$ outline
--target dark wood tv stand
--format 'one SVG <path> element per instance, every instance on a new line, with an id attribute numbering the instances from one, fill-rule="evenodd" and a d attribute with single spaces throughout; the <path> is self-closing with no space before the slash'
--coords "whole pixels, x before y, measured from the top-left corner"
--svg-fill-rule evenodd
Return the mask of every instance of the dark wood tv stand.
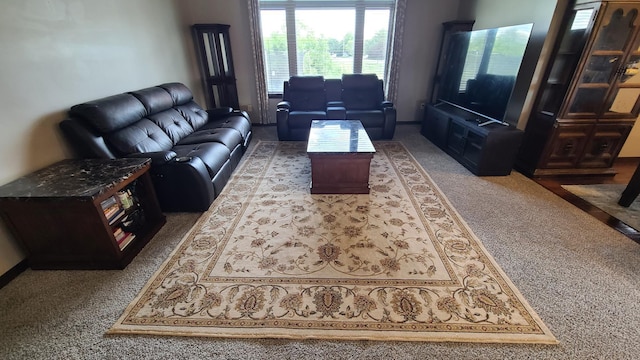
<path id="1" fill-rule="evenodd" d="M 452 105 L 444 103 L 438 104 L 430 104 L 425 107 L 425 113 L 421 131 L 424 136 L 475 174 L 479 176 L 500 176 L 509 175 L 513 167 L 518 150 L 524 133 L 511 125 L 507 126 L 497 123 L 484 124 L 486 120 L 471 112 L 463 110 Z"/>
<path id="2" fill-rule="evenodd" d="M 15 238 L 26 248 L 29 267 L 35 269 L 123 269 L 165 223 L 165 217 L 161 212 L 149 174 L 150 159 L 141 158 L 107 160 L 101 159 L 64 160 L 16 180 L 0 187 L 0 215 Z"/>

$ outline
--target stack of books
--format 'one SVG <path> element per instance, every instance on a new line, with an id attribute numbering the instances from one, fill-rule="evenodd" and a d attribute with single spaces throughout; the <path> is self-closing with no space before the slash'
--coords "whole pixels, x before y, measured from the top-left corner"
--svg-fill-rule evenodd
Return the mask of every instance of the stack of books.
<path id="1" fill-rule="evenodd" d="M 120 227 L 116 227 L 113 234 L 115 239 L 118 244 L 120 249 L 123 250 L 131 241 L 135 239 L 136 235 L 133 233 L 125 231 Z"/>
<path id="2" fill-rule="evenodd" d="M 113 228 L 113 235 L 121 250 L 125 248 L 131 241 L 135 239 L 136 235 L 132 232 L 123 230 L 131 225 L 132 221 L 128 219 L 127 210 L 133 207 L 136 203 L 136 202 L 130 190 L 123 190 L 101 202 L 101 207 L 110 226 L 117 224 L 119 225 Z"/>
<path id="3" fill-rule="evenodd" d="M 121 205 L 118 199 L 115 195 L 107 199 L 102 202 L 101 205 L 103 211 L 106 219 L 108 220 L 109 225 L 113 225 L 117 221 L 125 214 L 125 209 Z"/>

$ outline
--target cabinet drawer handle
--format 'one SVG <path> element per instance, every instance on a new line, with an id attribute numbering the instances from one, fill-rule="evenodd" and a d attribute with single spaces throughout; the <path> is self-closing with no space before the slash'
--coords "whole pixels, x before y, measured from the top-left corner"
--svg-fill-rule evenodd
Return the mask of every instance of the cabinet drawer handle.
<path id="1" fill-rule="evenodd" d="M 603 152 L 608 148 L 609 144 L 605 142 L 604 142 L 599 145 L 599 151 L 602 152 Z"/>
<path id="2" fill-rule="evenodd" d="M 567 143 L 569 144 L 565 144 L 565 146 L 563 147 L 563 151 L 566 155 L 566 153 L 570 153 L 573 149 L 574 145 L 571 143 Z"/>

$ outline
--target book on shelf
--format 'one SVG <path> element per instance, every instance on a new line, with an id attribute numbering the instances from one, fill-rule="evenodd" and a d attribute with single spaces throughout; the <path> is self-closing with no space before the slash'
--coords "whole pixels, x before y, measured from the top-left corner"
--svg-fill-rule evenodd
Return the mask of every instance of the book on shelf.
<path id="1" fill-rule="evenodd" d="M 108 219 L 110 218 L 116 213 L 120 210 L 120 206 L 116 205 L 113 205 L 103 211 L 106 218 Z"/>
<path id="2" fill-rule="evenodd" d="M 125 215 L 125 211 L 123 208 L 119 208 L 116 212 L 111 215 L 112 216 L 107 217 L 108 223 L 110 225 L 112 225 L 122 217 Z"/>
<path id="3" fill-rule="evenodd" d="M 120 250 L 122 250 L 133 241 L 136 237 L 137 236 L 133 233 L 129 232 L 124 232 L 124 236 L 119 240 L 117 242 L 119 246 Z"/>
<path id="4" fill-rule="evenodd" d="M 118 198 L 117 200 L 116 196 L 112 196 L 104 200 L 100 203 L 102 209 L 105 211 L 118 203 Z"/>
<path id="5" fill-rule="evenodd" d="M 116 227 L 113 232 L 114 238 L 118 241 L 122 239 L 126 234 L 122 228 L 120 227 Z"/>

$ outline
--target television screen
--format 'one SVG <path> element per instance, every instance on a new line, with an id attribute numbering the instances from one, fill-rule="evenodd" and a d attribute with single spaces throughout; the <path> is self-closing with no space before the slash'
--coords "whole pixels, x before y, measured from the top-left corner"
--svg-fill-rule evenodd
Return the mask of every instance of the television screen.
<path id="1" fill-rule="evenodd" d="M 456 33 L 452 35 L 448 50 L 447 62 L 443 72 L 441 87 L 438 95 L 439 99 L 452 103 L 493 120 L 504 121 L 505 112 L 512 92 L 529 38 L 533 24 L 518 25 Z"/>

